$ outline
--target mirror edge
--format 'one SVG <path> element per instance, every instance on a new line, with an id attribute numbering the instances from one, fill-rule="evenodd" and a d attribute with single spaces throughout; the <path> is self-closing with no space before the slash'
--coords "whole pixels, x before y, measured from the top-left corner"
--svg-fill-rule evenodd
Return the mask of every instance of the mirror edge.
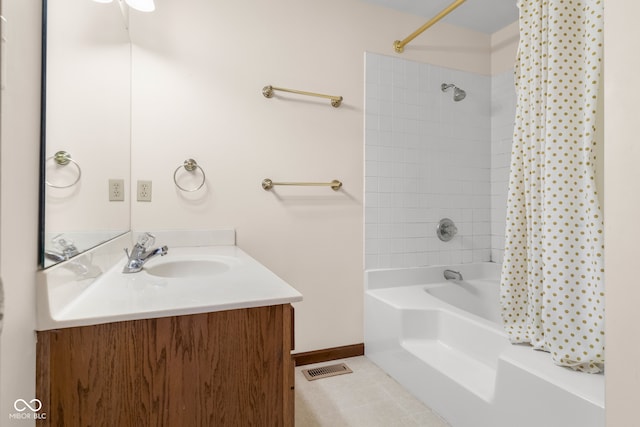
<path id="1" fill-rule="evenodd" d="M 45 207 L 46 193 L 45 180 L 46 144 L 46 99 L 47 35 L 47 20 L 48 0 L 42 0 L 42 16 L 41 53 L 41 93 L 40 100 L 41 104 L 40 109 L 40 143 L 39 176 L 39 189 L 38 236 L 38 240 L 37 269 L 44 269 L 45 233 Z"/>

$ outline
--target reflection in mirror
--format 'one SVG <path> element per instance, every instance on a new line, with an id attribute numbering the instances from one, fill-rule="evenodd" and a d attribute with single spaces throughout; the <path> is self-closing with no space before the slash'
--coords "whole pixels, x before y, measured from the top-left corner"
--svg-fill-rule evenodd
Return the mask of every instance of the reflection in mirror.
<path id="1" fill-rule="evenodd" d="M 43 68 L 41 178 L 39 256 L 40 266 L 45 268 L 76 255 L 129 230 L 130 218 L 130 195 L 127 190 L 130 182 L 130 144 L 131 52 L 129 36 L 119 2 L 103 3 L 87 0 L 69 0 L 48 2 L 43 0 Z"/>

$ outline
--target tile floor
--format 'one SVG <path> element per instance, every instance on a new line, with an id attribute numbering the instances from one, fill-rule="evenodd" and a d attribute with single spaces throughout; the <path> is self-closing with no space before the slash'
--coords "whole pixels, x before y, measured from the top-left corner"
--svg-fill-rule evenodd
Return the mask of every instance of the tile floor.
<path id="1" fill-rule="evenodd" d="M 445 421 L 416 399 L 383 371 L 365 357 L 356 357 L 296 367 L 296 384 L 295 421 L 297 427 L 314 427 L 318 426 L 337 427 L 341 426 L 358 427 L 389 427 L 393 426 L 450 427 Z M 327 365 L 345 362 L 354 373 L 309 381 L 304 377 L 301 370 Z"/>

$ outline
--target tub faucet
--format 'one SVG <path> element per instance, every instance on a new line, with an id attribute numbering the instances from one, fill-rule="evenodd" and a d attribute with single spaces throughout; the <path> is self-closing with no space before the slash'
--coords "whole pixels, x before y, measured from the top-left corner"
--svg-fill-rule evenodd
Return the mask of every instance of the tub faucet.
<path id="1" fill-rule="evenodd" d="M 138 238 L 138 242 L 135 244 L 130 253 L 126 248 L 125 253 L 127 254 L 128 260 L 123 269 L 123 273 L 133 273 L 141 271 L 145 263 L 150 259 L 158 255 L 162 256 L 166 255 L 168 251 L 168 247 L 164 246 L 153 249 L 148 249 L 155 241 L 155 237 L 150 233 L 144 233 Z"/>
<path id="2" fill-rule="evenodd" d="M 444 276 L 446 280 L 453 280 L 462 281 L 463 279 L 462 275 L 460 272 L 448 269 L 447 268 L 444 272 Z"/>

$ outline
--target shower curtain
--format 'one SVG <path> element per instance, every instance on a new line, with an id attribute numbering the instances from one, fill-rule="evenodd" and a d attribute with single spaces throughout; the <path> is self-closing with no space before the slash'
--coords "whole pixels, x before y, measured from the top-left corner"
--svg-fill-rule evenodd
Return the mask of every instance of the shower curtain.
<path id="1" fill-rule="evenodd" d="M 517 103 L 508 196 L 505 253 L 502 270 L 500 299 L 505 330 L 513 343 L 529 343 L 536 349 L 548 351 L 556 364 L 587 372 L 595 373 L 604 370 L 604 272 L 603 221 L 595 187 L 593 155 L 597 98 L 603 49 L 603 0 L 519 0 L 520 20 L 520 38 L 515 72 Z"/>

